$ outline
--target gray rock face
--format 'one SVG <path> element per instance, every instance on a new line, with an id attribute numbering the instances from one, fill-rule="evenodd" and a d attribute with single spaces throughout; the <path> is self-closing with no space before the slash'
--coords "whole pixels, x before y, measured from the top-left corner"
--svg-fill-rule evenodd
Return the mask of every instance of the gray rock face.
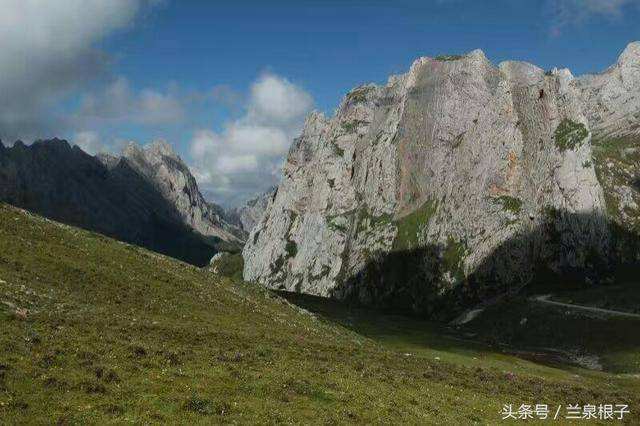
<path id="1" fill-rule="evenodd" d="M 578 87 L 582 92 L 585 108 L 585 112 L 592 127 L 592 131 L 595 139 L 608 139 L 627 136 L 640 137 L 640 42 L 633 42 L 627 46 L 616 63 L 604 72 L 597 75 L 589 75 L 579 78 L 576 82 Z"/>
<path id="2" fill-rule="evenodd" d="M 640 199 L 640 42 L 634 42 L 627 47 L 614 65 L 601 74 L 583 77 L 577 80 L 577 84 L 581 91 L 589 120 L 592 125 L 594 160 L 594 166 L 599 180 L 604 190 L 608 216 L 613 221 L 615 238 L 614 251 L 617 258 L 629 263 L 636 262 L 640 260 Z"/>
<path id="3" fill-rule="evenodd" d="M 575 79 L 567 69 L 546 73 L 532 64 L 506 61 L 495 68 L 478 49 L 462 57 L 422 58 L 415 61 L 407 74 L 391 77 L 385 86 L 365 85 L 350 91 L 331 120 L 316 112 L 307 119 L 302 135 L 293 144 L 283 171 L 283 179 L 262 220 L 254 228 L 243 251 L 245 279 L 268 287 L 338 298 L 354 298 L 362 302 L 401 307 L 429 313 L 444 305 L 452 311 L 520 287 L 530 282 L 542 266 L 550 273 L 572 271 L 587 274 L 609 251 L 610 237 L 605 196 L 593 166 L 592 133 L 626 134 L 638 123 L 637 44 L 630 44 L 617 65 L 601 75 Z"/>
<path id="4" fill-rule="evenodd" d="M 183 222 L 195 231 L 205 236 L 217 237 L 224 241 L 230 241 L 241 243 L 245 235 L 236 227 L 228 223 L 224 217 L 224 212 L 221 207 L 207 202 L 200 193 L 195 179 L 186 165 L 167 143 L 162 141 L 157 141 L 142 148 L 134 143 L 130 143 L 123 151 L 122 156 L 131 166 L 149 181 L 176 210 L 179 214 Z"/>
<path id="5" fill-rule="evenodd" d="M 255 225 L 261 220 L 269 203 L 275 194 L 276 189 L 275 187 L 249 200 L 243 205 L 240 207 L 232 209 L 228 214 L 229 218 L 238 226 L 243 230 L 248 233 L 252 230 Z"/>
<path id="6" fill-rule="evenodd" d="M 93 157 L 61 140 L 39 141 L 29 147 L 19 142 L 10 148 L 0 147 L 0 200 L 35 212 L 58 221 L 92 230 L 178 258 L 197 265 L 206 265 L 221 243 L 238 244 L 241 232 L 220 219 L 213 206 L 204 203 L 193 178 L 181 160 L 165 144 L 155 144 L 143 150 L 132 146 L 127 149 L 123 157 L 104 155 Z"/>

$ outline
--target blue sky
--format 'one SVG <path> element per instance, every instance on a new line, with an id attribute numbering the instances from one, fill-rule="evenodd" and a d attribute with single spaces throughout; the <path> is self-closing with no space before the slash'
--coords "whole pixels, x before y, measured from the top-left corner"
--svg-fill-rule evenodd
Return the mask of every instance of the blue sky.
<path id="1" fill-rule="evenodd" d="M 507 59 L 525 60 L 546 68 L 567 66 L 576 74 L 600 71 L 614 63 L 621 50 L 631 41 L 640 39 L 640 0 L 508 0 L 480 1 L 450 0 L 287 1 L 121 0 L 49 0 L 58 8 L 34 8 L 19 0 L 3 0 L 6 13 L 0 19 L 0 51 L 16 52 L 23 68 L 1 64 L 17 57 L 0 56 L 0 75 L 10 76 L 0 83 L 0 93 L 16 101 L 10 110 L 0 108 L 0 135 L 5 140 L 63 136 L 92 152 L 103 150 L 117 151 L 124 141 L 147 143 L 155 139 L 167 139 L 192 167 L 201 185 L 217 202 L 235 203 L 278 182 L 281 160 L 309 110 L 316 108 L 331 114 L 347 90 L 364 82 L 385 82 L 389 75 L 406 72 L 414 58 L 482 49 L 495 64 Z M 19 36 L 31 28 L 43 28 L 39 37 L 25 41 Z M 36 67 L 48 70 L 41 73 L 30 71 Z"/>

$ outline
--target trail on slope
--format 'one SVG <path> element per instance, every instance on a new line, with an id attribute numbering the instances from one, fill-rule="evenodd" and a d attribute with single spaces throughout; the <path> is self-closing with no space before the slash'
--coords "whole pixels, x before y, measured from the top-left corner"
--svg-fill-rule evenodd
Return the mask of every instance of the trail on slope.
<path id="1" fill-rule="evenodd" d="M 539 303 L 550 305 L 563 307 L 591 312 L 596 313 L 604 314 L 612 316 L 632 318 L 636 319 L 640 319 L 640 314 L 637 314 L 626 312 L 606 309 L 600 308 L 581 305 L 578 305 L 548 300 L 552 295 L 541 295 L 537 296 L 533 296 L 530 300 Z"/>

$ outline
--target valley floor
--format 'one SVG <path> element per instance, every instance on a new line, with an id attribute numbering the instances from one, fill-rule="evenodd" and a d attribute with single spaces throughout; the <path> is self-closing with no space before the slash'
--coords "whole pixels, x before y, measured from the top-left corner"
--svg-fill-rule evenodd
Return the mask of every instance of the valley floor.
<path id="1" fill-rule="evenodd" d="M 499 424 L 504 404 L 547 404 L 551 407 L 570 404 L 629 404 L 631 411 L 624 422 L 639 424 L 640 381 L 624 361 L 638 355 L 637 347 L 626 345 L 624 355 L 602 373 L 559 364 L 528 361 L 513 355 L 516 349 L 476 342 L 489 340 L 473 327 L 491 330 L 500 322 L 493 311 L 459 331 L 421 321 L 296 300 L 305 309 L 261 288 L 223 277 L 159 255 L 94 234 L 48 221 L 8 206 L 0 205 L 0 424 L 75 424 L 136 423 L 200 424 L 225 423 L 248 424 Z M 518 331 L 499 337 L 519 348 Z M 512 309 L 503 318 L 521 321 L 523 311 Z"/>

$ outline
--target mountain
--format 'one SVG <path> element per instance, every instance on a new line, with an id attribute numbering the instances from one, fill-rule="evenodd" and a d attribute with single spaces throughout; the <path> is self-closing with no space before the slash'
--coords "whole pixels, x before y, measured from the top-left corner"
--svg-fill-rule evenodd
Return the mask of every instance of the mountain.
<path id="1" fill-rule="evenodd" d="M 267 191 L 252 198 L 245 202 L 242 206 L 231 209 L 228 213 L 228 216 L 231 221 L 247 233 L 251 232 L 253 228 L 262 218 L 266 210 L 269 203 L 273 198 L 277 189 L 274 187 Z"/>
<path id="2" fill-rule="evenodd" d="M 315 112 L 308 118 L 302 133 L 291 147 L 275 197 L 250 235 L 244 249 L 244 278 L 268 287 L 348 300 L 450 319 L 461 310 L 535 284 L 606 283 L 617 269 L 615 262 L 636 262 L 639 251 L 634 247 L 640 223 L 640 188 L 636 177 L 640 144 L 640 43 L 629 44 L 616 64 L 601 74 L 574 78 L 568 69 L 545 71 L 529 63 L 509 61 L 494 66 L 479 49 L 463 56 L 422 57 L 414 62 L 407 74 L 391 77 L 385 86 L 365 85 L 348 92 L 332 119 Z"/>
<path id="3" fill-rule="evenodd" d="M 640 405 L 640 383 L 628 375 L 590 372 L 575 368 L 546 367 L 465 339 L 436 334 L 433 324 L 377 314 L 364 317 L 353 311 L 344 312 L 344 322 L 335 323 L 323 313 L 321 319 L 259 287 L 224 278 L 186 264 L 82 230 L 59 224 L 0 203 L 0 420 L 10 424 L 261 424 L 266 423 L 325 424 L 495 424 L 505 401 L 548 401 L 565 406 L 589 395 L 595 401 L 617 401 L 633 407 Z M 573 338 L 616 340 L 623 330 L 637 330 L 637 321 L 620 328 L 617 322 L 606 328 L 587 328 L 587 334 L 572 333 Z M 616 355 L 626 354 L 628 365 L 638 360 L 638 344 L 623 351 L 614 346 Z M 638 413 L 633 411 L 624 420 L 637 424 Z M 616 372 L 638 373 L 640 365 Z M 637 335 L 629 331 L 623 336 L 629 341 Z"/>
<path id="4" fill-rule="evenodd" d="M 244 236 L 240 230 L 226 221 L 223 207 L 207 202 L 199 191 L 196 181 L 186 165 L 165 141 L 157 141 L 143 148 L 131 142 L 123 151 L 123 156 L 132 166 L 137 171 L 156 187 L 163 197 L 173 205 L 180 215 L 183 222 L 201 235 L 217 237 L 224 241 L 231 241 L 240 242 Z"/>
<path id="5" fill-rule="evenodd" d="M 59 139 L 35 142 L 30 147 L 18 141 L 12 148 L 0 147 L 0 200 L 29 210 L 58 221 L 91 230 L 199 265 L 205 265 L 221 246 L 240 246 L 243 233 L 219 217 L 221 209 L 204 201 L 188 168 L 166 143 L 158 142 L 143 148 L 130 144 L 120 157 L 105 155 L 93 157 Z"/>

